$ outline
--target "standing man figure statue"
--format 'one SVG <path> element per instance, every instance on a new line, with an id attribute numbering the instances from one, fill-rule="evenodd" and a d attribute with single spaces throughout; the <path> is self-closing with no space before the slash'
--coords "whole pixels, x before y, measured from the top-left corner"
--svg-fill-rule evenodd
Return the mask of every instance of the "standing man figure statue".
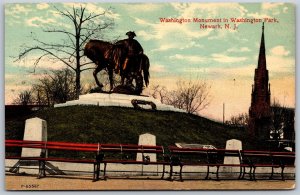
<path id="1" fill-rule="evenodd" d="M 123 69 L 121 70 L 125 70 L 128 64 L 134 65 L 135 63 L 139 62 L 140 57 L 143 53 L 143 49 L 139 42 L 133 38 L 136 36 L 136 35 L 134 31 L 130 31 L 125 34 L 128 36 L 128 39 L 125 39 L 123 43 L 125 44 L 125 48 L 127 48 L 127 53 L 126 58 L 121 68 Z M 116 73 L 118 73 L 120 67 L 116 66 L 115 69 Z"/>

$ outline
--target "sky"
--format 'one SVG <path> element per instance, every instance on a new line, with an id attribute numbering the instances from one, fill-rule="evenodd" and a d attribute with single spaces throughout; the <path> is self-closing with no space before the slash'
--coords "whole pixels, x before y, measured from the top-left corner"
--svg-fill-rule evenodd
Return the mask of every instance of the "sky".
<path id="1" fill-rule="evenodd" d="M 211 85 L 211 102 L 208 108 L 200 112 L 199 114 L 215 120 L 222 120 L 223 112 L 223 104 L 225 104 L 225 116 L 227 120 L 232 116 L 248 112 L 251 99 L 251 87 L 254 81 L 254 70 L 257 66 L 258 55 L 262 29 L 262 22 L 233 23 L 229 20 L 233 18 L 263 19 L 267 17 L 269 22 L 265 22 L 265 37 L 267 68 L 269 72 L 269 81 L 271 85 L 271 100 L 277 99 L 283 106 L 295 107 L 295 8 L 293 4 L 283 3 L 163 3 L 144 4 L 88 3 L 83 5 L 89 12 L 100 13 L 107 9 L 111 10 L 106 16 L 114 21 L 114 28 L 103 32 L 103 39 L 110 41 L 117 39 L 126 39 L 126 31 L 135 31 L 137 38 L 150 60 L 150 85 L 145 92 L 155 85 L 165 86 L 169 90 L 175 89 L 177 80 L 201 80 Z M 34 53 L 23 61 L 15 61 L 23 45 L 32 45 L 32 34 L 43 40 L 51 42 L 60 41 L 62 36 L 44 33 L 41 29 L 49 27 L 58 27 L 72 30 L 71 26 L 56 13 L 54 7 L 65 10 L 70 10 L 80 4 L 61 3 L 51 4 L 44 3 L 34 4 L 17 4 L 5 4 L 5 103 L 10 104 L 20 91 L 27 89 L 42 75 L 44 70 L 62 69 L 62 64 L 55 64 L 44 61 L 37 67 L 36 72 L 32 74 L 33 64 L 32 59 L 40 54 Z M 221 22 L 209 22 L 205 23 L 193 22 L 180 23 L 176 22 L 164 23 L 159 18 L 191 19 L 195 18 L 206 19 L 221 19 Z M 223 29 L 201 29 L 199 24 L 214 25 L 219 24 Z M 83 75 L 83 82 L 94 82 L 90 71 Z M 224 28 L 228 22 L 232 29 Z M 234 24 L 237 24 L 237 29 L 233 29 Z M 277 22 L 271 22 L 274 17 Z M 229 22 L 222 21 L 227 18 Z"/>

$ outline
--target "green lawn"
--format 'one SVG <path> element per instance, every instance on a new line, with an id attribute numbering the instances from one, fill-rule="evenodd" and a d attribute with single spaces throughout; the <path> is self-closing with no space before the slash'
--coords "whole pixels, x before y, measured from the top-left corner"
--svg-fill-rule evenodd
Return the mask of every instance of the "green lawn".
<path id="1" fill-rule="evenodd" d="M 157 145 L 165 145 L 163 146 L 173 145 L 177 142 L 208 144 L 214 145 L 218 148 L 224 148 L 227 139 L 238 139 L 242 140 L 244 144 L 244 148 L 253 148 L 252 144 L 247 142 L 247 131 L 243 128 L 233 128 L 222 124 L 199 116 L 175 112 L 155 111 L 135 110 L 130 108 L 112 107 L 80 106 L 70 106 L 72 107 L 51 108 L 32 113 L 28 115 L 14 118 L 6 121 L 5 127 L 6 135 L 6 139 L 22 139 L 24 130 L 25 119 L 33 117 L 38 117 L 47 121 L 48 129 L 48 141 L 55 141 L 76 142 L 87 143 L 128 143 L 137 144 L 139 135 L 145 133 L 150 133 L 156 135 L 157 139 Z"/>

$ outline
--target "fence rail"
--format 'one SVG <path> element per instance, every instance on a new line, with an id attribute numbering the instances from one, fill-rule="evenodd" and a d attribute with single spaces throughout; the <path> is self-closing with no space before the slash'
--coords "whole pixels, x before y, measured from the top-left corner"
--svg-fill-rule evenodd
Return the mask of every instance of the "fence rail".
<path id="1" fill-rule="evenodd" d="M 39 173 L 37 177 L 46 177 L 47 163 L 51 162 L 74 163 L 92 164 L 93 168 L 93 181 L 99 180 L 101 171 L 106 178 L 106 172 L 115 172 L 115 170 L 107 170 L 107 164 L 138 165 L 146 166 L 153 165 L 162 166 L 161 176 L 162 180 L 167 172 L 170 176 L 165 179 L 173 180 L 174 174 L 178 173 L 182 181 L 184 173 L 189 173 L 189 171 L 184 172 L 183 168 L 192 166 L 207 167 L 205 179 L 208 179 L 209 174 L 212 173 L 210 167 L 216 167 L 216 179 L 219 180 L 219 172 L 220 167 L 240 168 L 238 179 L 244 179 L 247 174 L 250 176 L 250 180 L 256 180 L 256 172 L 257 168 L 268 168 L 272 169 L 269 179 L 274 179 L 275 169 L 280 169 L 280 174 L 282 181 L 287 173 L 283 173 L 286 168 L 295 168 L 295 152 L 277 152 L 265 151 L 243 150 L 210 149 L 196 148 L 180 148 L 173 146 L 166 148 L 162 146 L 141 145 L 127 144 L 113 144 L 91 143 L 80 143 L 44 141 L 16 140 L 6 140 L 5 145 L 6 149 L 11 148 L 24 148 L 41 149 L 40 156 L 30 156 L 14 155 L 10 155 L 6 153 L 5 159 L 15 159 L 21 161 L 37 161 Z M 73 158 L 48 156 L 48 151 L 59 151 L 64 151 L 65 153 L 72 152 Z M 224 159 L 228 157 L 235 157 L 239 159 L 239 164 L 224 164 Z M 89 153 L 94 157 L 84 158 L 77 156 L 77 152 Z M 148 156 L 155 153 L 157 157 L 154 161 Z M 142 159 L 138 160 L 135 156 L 139 153 L 142 154 Z M 19 165 L 14 169 L 16 173 L 22 166 L 20 162 Z M 179 167 L 179 171 L 175 172 L 174 169 L 175 166 Z M 165 170 L 168 165 L 170 170 Z M 105 167 L 101 170 L 100 165 Z M 126 172 L 130 172 L 130 170 L 123 170 Z"/>

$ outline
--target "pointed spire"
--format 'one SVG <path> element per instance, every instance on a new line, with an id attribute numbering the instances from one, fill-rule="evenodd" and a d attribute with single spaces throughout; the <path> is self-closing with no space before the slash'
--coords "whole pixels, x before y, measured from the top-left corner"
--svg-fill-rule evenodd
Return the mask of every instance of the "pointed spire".
<path id="1" fill-rule="evenodd" d="M 260 50 L 258 62 L 258 69 L 262 69 L 260 68 L 266 69 L 266 63 L 265 48 L 264 33 L 264 22 L 262 25 L 262 33 L 260 46 Z"/>
<path id="2" fill-rule="evenodd" d="M 269 81 L 268 71 L 266 65 L 265 41 L 264 38 L 264 22 L 262 25 L 262 30 L 260 47 L 259 51 L 258 64 L 257 68 L 255 69 L 254 80 L 254 87 L 252 84 L 251 105 L 249 111 L 249 129 L 250 133 L 254 136 L 258 136 L 263 135 L 267 137 L 268 132 L 271 127 L 271 122 L 272 116 L 270 106 L 270 95 L 271 91 Z"/>

